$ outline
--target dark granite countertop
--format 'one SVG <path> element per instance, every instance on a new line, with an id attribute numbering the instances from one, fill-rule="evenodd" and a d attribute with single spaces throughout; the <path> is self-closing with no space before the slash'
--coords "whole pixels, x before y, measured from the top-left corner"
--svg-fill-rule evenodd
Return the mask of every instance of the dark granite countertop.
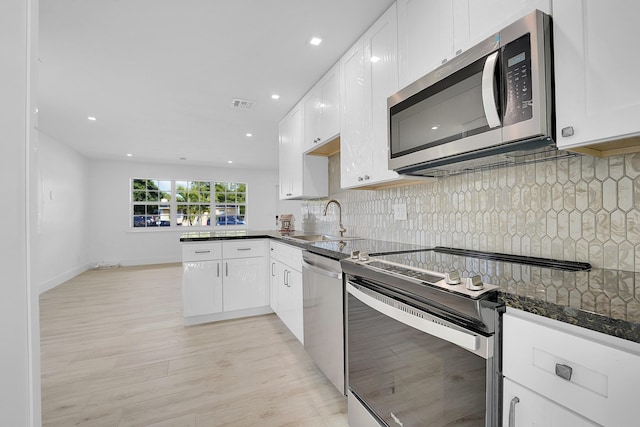
<path id="1" fill-rule="evenodd" d="M 196 242 L 218 240 L 263 238 L 272 238 L 330 258 L 341 259 L 350 256 L 352 251 L 368 252 L 371 256 L 382 253 L 394 253 L 428 249 L 426 246 L 368 239 L 354 239 L 354 237 L 347 237 L 342 241 L 331 241 L 307 242 L 297 239 L 298 236 L 313 235 L 318 233 L 307 233 L 296 231 L 285 233 L 275 230 L 254 231 L 250 230 L 234 230 L 230 231 L 190 232 L 183 234 L 180 238 L 180 242 Z"/>
<path id="2" fill-rule="evenodd" d="M 292 239 L 296 236 L 313 233 L 292 232 L 284 233 L 272 230 L 261 231 L 239 231 L 194 232 L 182 234 L 180 241 L 185 242 L 247 238 L 273 238 L 318 254 L 337 259 L 348 257 L 354 249 L 374 255 L 380 253 L 403 253 L 413 265 L 421 265 L 442 271 L 459 270 L 463 276 L 480 274 L 484 282 L 500 286 L 498 299 L 507 306 L 628 340 L 640 343 L 640 273 L 601 269 L 593 269 L 589 271 L 570 272 L 499 261 L 492 261 L 431 252 L 408 252 L 430 248 L 423 246 L 366 239 L 338 241 L 308 242 Z"/>
<path id="3" fill-rule="evenodd" d="M 595 268 L 588 271 L 563 271 L 555 269 L 508 262 L 466 257 L 431 251 L 402 254 L 399 258 L 394 256 L 394 261 L 427 269 L 442 271 L 459 271 L 464 278 L 478 274 L 482 276 L 482 282 L 499 286 L 498 300 L 507 306 L 628 340 L 640 343 L 640 273 Z"/>

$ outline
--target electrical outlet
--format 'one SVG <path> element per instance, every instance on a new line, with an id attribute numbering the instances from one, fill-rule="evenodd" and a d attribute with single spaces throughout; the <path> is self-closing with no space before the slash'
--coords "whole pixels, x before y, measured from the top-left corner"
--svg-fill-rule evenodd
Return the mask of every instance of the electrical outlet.
<path id="1" fill-rule="evenodd" d="M 393 205 L 394 216 L 394 220 L 399 221 L 406 221 L 407 219 L 407 210 L 406 203 L 401 203 L 397 204 Z"/>

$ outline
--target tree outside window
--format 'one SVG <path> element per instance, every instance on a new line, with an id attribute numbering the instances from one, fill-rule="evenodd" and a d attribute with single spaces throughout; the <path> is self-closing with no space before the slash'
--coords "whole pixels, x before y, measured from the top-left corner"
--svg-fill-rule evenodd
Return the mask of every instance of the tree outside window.
<path id="1" fill-rule="evenodd" d="M 208 225 L 210 221 L 211 203 L 211 183 L 207 181 L 176 181 L 176 188 L 177 214 L 177 224 L 183 226 L 204 226 Z"/>

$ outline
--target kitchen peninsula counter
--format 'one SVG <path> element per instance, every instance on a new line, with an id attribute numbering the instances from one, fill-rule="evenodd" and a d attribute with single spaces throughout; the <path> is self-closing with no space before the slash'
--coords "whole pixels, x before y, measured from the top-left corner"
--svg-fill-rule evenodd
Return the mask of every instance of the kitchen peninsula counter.
<path id="1" fill-rule="evenodd" d="M 305 242 L 294 237 L 312 233 L 295 232 L 285 233 L 276 230 L 256 231 L 238 230 L 231 231 L 191 232 L 183 234 L 180 239 L 182 243 L 215 240 L 271 238 L 338 260 L 349 256 L 355 250 L 375 255 L 379 253 L 404 253 L 408 257 L 424 257 L 424 264 L 436 265 L 440 271 L 459 270 L 463 276 L 480 274 L 484 282 L 499 286 L 498 300 L 507 306 L 620 338 L 640 343 L 640 273 L 624 271 L 593 268 L 589 271 L 569 272 L 508 262 L 480 260 L 462 265 L 460 260 L 453 256 L 430 252 L 414 252 L 410 251 L 431 249 L 425 246 L 367 239 L 336 241 Z"/>

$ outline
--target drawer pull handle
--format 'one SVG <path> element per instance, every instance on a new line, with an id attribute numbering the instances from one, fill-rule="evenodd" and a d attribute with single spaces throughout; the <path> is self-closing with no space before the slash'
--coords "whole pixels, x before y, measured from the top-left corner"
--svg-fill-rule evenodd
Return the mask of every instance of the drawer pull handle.
<path id="1" fill-rule="evenodd" d="M 195 253 L 198 254 L 202 254 L 209 253 L 212 251 L 210 250 L 196 250 Z"/>
<path id="2" fill-rule="evenodd" d="M 237 251 L 248 251 L 252 250 L 252 248 L 237 248 Z"/>
<path id="3" fill-rule="evenodd" d="M 512 399 L 510 403 L 509 414 L 508 427 L 515 427 L 515 405 L 520 402 L 520 400 L 517 396 Z"/>
<path id="4" fill-rule="evenodd" d="M 572 368 L 569 366 L 562 364 L 557 363 L 555 366 L 555 371 L 556 375 L 568 381 L 572 380 L 571 379 L 572 373 Z"/>

